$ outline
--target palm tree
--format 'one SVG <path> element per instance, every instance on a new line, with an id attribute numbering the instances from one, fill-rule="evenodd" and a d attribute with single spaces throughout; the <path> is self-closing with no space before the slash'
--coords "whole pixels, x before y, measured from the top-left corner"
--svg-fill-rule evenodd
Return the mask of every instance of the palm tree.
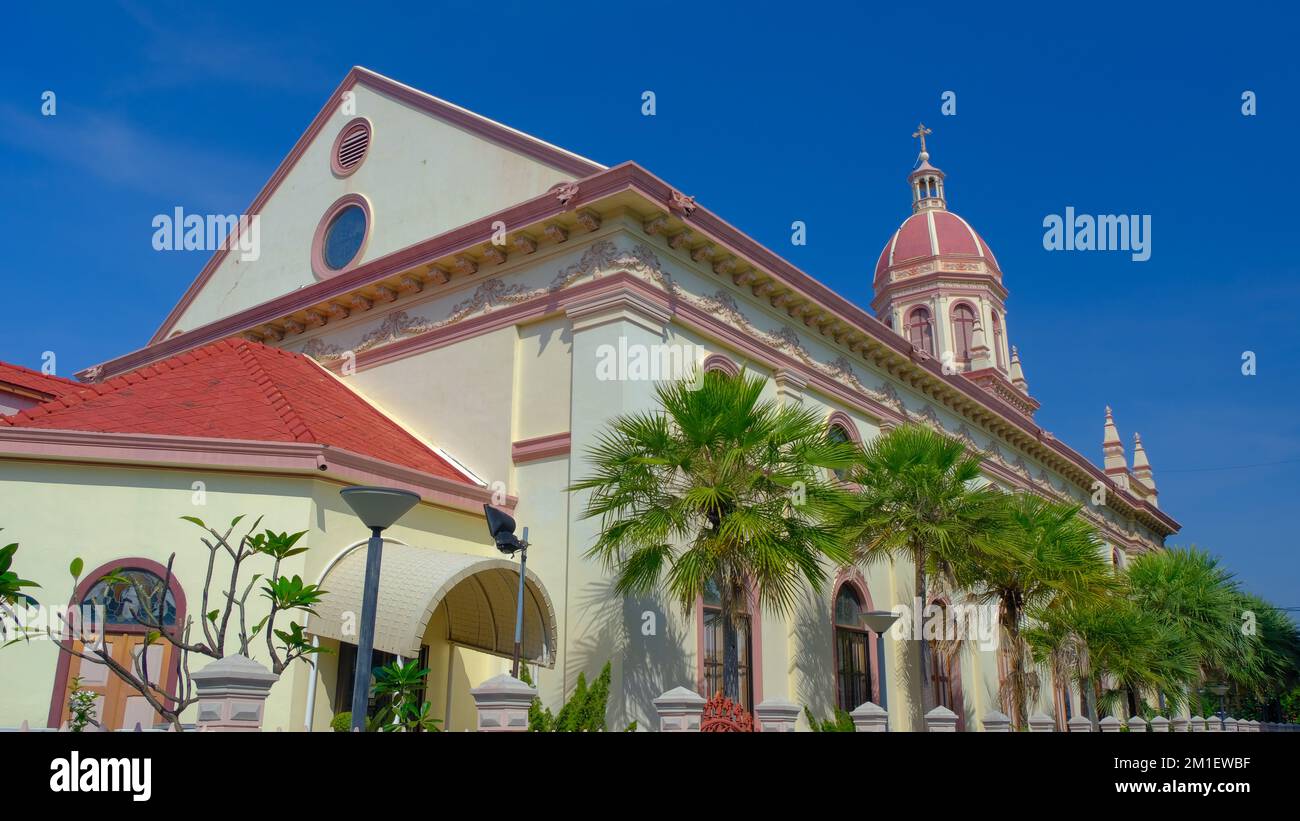
<path id="1" fill-rule="evenodd" d="M 1174 548 L 1142 554 L 1129 562 L 1126 574 L 1132 599 L 1140 611 L 1156 615 L 1161 622 L 1186 638 L 1197 660 L 1201 680 L 1208 681 L 1223 678 L 1234 661 L 1249 662 L 1241 649 L 1240 590 L 1231 572 L 1220 566 L 1218 559 L 1207 552 L 1192 548 Z"/>
<path id="2" fill-rule="evenodd" d="M 570 491 L 590 491 L 583 517 L 601 517 L 602 531 L 589 553 L 617 571 L 616 589 L 619 594 L 648 594 L 661 587 L 687 613 L 708 590 L 718 592 L 723 630 L 723 688 L 728 698 L 739 699 L 738 625 L 750 588 L 756 590 L 760 607 L 775 612 L 792 612 L 804 583 L 819 591 L 826 580 L 826 565 L 846 565 L 852 554 L 836 528 L 847 494 L 832 472 L 846 469 L 861 453 L 855 444 L 832 440 L 822 419 L 813 412 L 760 399 L 765 383 L 760 377 L 707 372 L 696 388 L 686 381 L 660 384 L 655 391 L 660 409 L 615 418 L 587 454 L 594 474 L 571 485 Z"/>
<path id="3" fill-rule="evenodd" d="M 954 568 L 977 539 L 994 531 L 998 517 L 1000 492 L 991 487 L 975 488 L 974 484 L 980 477 L 981 457 L 968 453 L 964 445 L 921 425 L 904 425 L 886 432 L 867 445 L 861 461 L 850 469 L 849 480 L 859 487 L 849 505 L 844 523 L 845 533 L 855 546 L 856 559 L 864 563 L 905 558 L 913 562 L 915 595 L 923 613 L 929 602 L 926 592 L 927 574 L 954 589 Z M 922 642 L 917 662 L 923 694 L 927 675 L 926 644 Z"/>
<path id="4" fill-rule="evenodd" d="M 999 621 L 1008 645 L 1010 667 L 1006 685 L 1010 691 L 1013 719 L 1018 730 L 1027 724 L 1026 646 L 1020 634 L 1028 613 L 1095 604 L 1117 589 L 1115 574 L 1105 558 L 1094 527 L 1080 516 L 1078 506 L 1053 502 L 1032 494 L 1018 493 L 1003 496 L 1002 517 L 995 533 L 975 539 L 975 549 L 960 557 L 956 565 L 956 581 L 978 603 L 1000 605 Z"/>

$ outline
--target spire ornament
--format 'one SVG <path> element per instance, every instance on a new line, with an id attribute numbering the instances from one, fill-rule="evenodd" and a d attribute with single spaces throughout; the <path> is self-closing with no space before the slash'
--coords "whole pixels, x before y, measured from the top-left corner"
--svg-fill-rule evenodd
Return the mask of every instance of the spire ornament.
<path id="1" fill-rule="evenodd" d="M 932 129 L 927 128 L 923 123 L 919 123 L 916 131 L 911 136 L 914 138 L 919 138 L 921 147 L 920 154 L 923 159 L 928 159 L 928 153 L 926 145 L 926 136 L 932 133 Z"/>

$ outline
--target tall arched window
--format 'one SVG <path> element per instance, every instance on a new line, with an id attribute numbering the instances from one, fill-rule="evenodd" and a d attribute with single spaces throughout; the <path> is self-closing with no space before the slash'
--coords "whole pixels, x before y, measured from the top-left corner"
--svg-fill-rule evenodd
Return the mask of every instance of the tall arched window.
<path id="1" fill-rule="evenodd" d="M 960 361 L 969 361 L 971 357 L 970 351 L 975 323 L 975 312 L 968 304 L 960 303 L 952 308 L 952 321 L 954 345 L 955 349 L 954 356 Z"/>
<path id="2" fill-rule="evenodd" d="M 710 697 L 724 690 L 724 669 L 725 633 L 721 605 L 721 595 L 716 581 L 711 581 L 706 587 L 702 600 L 702 656 L 703 664 L 702 677 L 705 690 Z M 736 634 L 738 657 L 739 703 L 747 710 L 752 711 L 754 707 L 753 656 L 753 624 L 747 604 L 743 599 L 738 603 L 740 611 L 736 618 Z"/>
<path id="3" fill-rule="evenodd" d="M 1003 336 L 1004 334 L 1001 317 L 997 311 L 992 311 L 993 336 L 997 368 L 1006 371 L 1006 364 L 1003 352 Z"/>
<path id="4" fill-rule="evenodd" d="M 850 712 L 868 701 L 872 700 L 872 679 L 870 645 L 870 635 L 866 628 L 864 618 L 864 604 L 851 584 L 842 584 L 834 601 L 834 630 L 837 694 L 837 704 L 839 708 Z"/>
<path id="5" fill-rule="evenodd" d="M 909 340 L 913 346 L 933 356 L 935 352 L 934 345 L 933 329 L 930 312 L 924 307 L 918 306 L 909 313 L 906 325 L 907 335 Z"/>
<path id="6" fill-rule="evenodd" d="M 929 675 L 934 704 L 943 706 L 962 717 L 963 713 L 957 694 L 959 686 L 958 660 L 956 656 L 956 646 L 953 641 L 958 634 L 957 625 L 952 621 L 953 615 L 946 601 L 936 599 L 931 605 L 937 611 L 933 617 L 938 621 L 937 627 L 944 638 L 930 643 Z"/>

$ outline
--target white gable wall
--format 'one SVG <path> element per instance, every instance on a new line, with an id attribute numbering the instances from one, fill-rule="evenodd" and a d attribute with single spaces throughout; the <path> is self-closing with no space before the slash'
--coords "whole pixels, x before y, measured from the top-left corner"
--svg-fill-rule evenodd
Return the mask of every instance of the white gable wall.
<path id="1" fill-rule="evenodd" d="M 260 211 L 260 253 L 256 261 L 241 261 L 239 253 L 228 254 L 198 295 L 165 336 L 179 329 L 187 331 L 318 281 L 311 267 L 312 241 L 318 225 L 327 209 L 344 194 L 357 193 L 369 198 L 373 212 L 372 228 L 360 262 L 370 261 L 545 192 L 551 186 L 572 176 L 358 83 L 353 114 L 334 113 Z M 337 133 L 357 115 L 370 119 L 374 131 L 368 155 L 352 175 L 339 179 L 331 169 L 330 156 Z"/>

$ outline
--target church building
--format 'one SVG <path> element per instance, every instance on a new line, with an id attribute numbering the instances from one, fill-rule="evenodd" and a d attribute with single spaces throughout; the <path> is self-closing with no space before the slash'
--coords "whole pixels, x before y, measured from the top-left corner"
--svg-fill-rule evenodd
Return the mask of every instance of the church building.
<path id="1" fill-rule="evenodd" d="M 1012 331 L 1008 283 L 992 249 L 969 222 L 949 210 L 944 172 L 932 164 L 922 125 L 920 160 L 903 185 L 871 195 L 898 198 L 902 223 L 891 235 L 883 225 L 870 312 L 854 304 L 739 231 L 687 193 L 631 161 L 607 167 L 385 77 L 353 68 L 247 209 L 257 222 L 258 252 L 217 251 L 145 345 L 89 368 L 72 381 L 0 364 L 0 527 L 43 603 L 105 603 L 114 657 L 126 662 L 146 651 L 159 682 L 176 681 L 176 657 L 165 642 L 147 645 L 125 589 L 101 579 L 116 570 L 155 585 L 173 625 L 204 619 L 206 551 L 190 515 L 220 528 L 241 514 L 277 531 L 304 532 L 305 551 L 280 566 L 328 592 L 303 627 L 327 652 L 287 668 L 266 703 L 266 728 L 324 730 L 349 703 L 367 532 L 338 495 L 345 486 L 378 485 L 414 490 L 423 501 L 386 534 L 375 643 L 377 662 L 415 658 L 430 669 L 424 696 L 451 731 L 474 726 L 473 687 L 510 668 L 518 565 L 497 553 L 484 522 L 484 503 L 503 508 L 530 529 L 523 652 L 545 703 L 552 708 L 611 662 L 610 723 L 654 726 L 653 698 L 679 685 L 709 695 L 721 685 L 722 631 L 708 599 L 686 613 L 662 600 L 623 598 L 600 563 L 586 556 L 600 527 L 565 488 L 591 471 L 585 455 L 614 416 L 653 409 L 655 382 L 686 366 L 762 375 L 769 398 L 813 409 L 845 437 L 863 443 L 905 422 L 930 425 L 982 454 L 986 482 L 1083 504 L 1113 562 L 1161 547 L 1180 525 L 1159 507 L 1152 468 L 1136 436 L 1131 465 L 1110 409 L 1105 410 L 1101 467 L 1043 429 Z M 923 711 L 943 703 L 965 727 L 996 708 L 1006 663 L 997 649 L 972 642 L 917 682 L 913 642 L 875 639 L 863 614 L 912 602 L 912 567 L 901 563 L 840 573 L 786 616 L 751 608 L 741 633 L 741 700 L 747 708 L 781 698 L 822 716 L 880 698 L 884 679 L 891 728 L 920 728 Z M 100 696 L 100 716 L 112 728 L 154 723 L 153 710 L 102 667 L 61 652 L 51 641 L 30 641 L 0 650 L 0 725 L 56 726 L 65 720 L 68 683 L 74 676 Z M 1060 683 L 1042 687 L 1032 710 L 1063 719 L 1079 711 L 1078 695 Z M 662 357 L 672 372 L 607 367 L 611 353 Z M 67 569 L 74 556 L 86 564 L 74 591 Z M 166 564 L 174 552 L 172 585 L 162 590 Z"/>

